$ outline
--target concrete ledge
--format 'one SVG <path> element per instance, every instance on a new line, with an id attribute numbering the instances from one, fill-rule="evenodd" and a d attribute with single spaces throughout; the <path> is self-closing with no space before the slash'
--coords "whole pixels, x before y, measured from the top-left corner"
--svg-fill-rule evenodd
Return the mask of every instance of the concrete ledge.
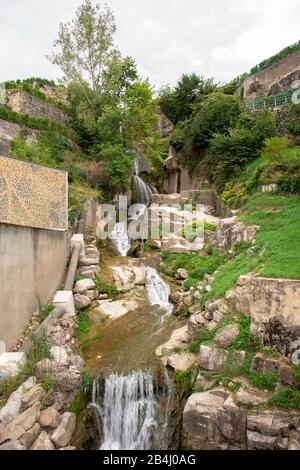
<path id="1" fill-rule="evenodd" d="M 75 315 L 75 310 L 72 291 L 58 291 L 55 296 L 53 300 L 53 304 L 58 307 L 64 307 L 66 313 L 68 314 Z"/>
<path id="2" fill-rule="evenodd" d="M 25 363 L 26 358 L 26 354 L 23 352 L 6 352 L 0 355 L 0 376 L 15 376 L 17 375 L 19 371 L 19 367 Z"/>

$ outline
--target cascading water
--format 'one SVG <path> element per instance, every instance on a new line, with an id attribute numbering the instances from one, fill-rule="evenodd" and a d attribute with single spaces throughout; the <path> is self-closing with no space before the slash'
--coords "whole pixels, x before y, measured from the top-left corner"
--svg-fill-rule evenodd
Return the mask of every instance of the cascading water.
<path id="1" fill-rule="evenodd" d="M 133 191 L 136 196 L 136 202 L 138 202 L 144 204 L 148 206 L 149 205 L 151 201 L 152 191 L 150 187 L 137 175 L 133 175 L 132 180 L 133 178 Z"/>
<path id="2" fill-rule="evenodd" d="M 158 274 L 157 270 L 149 266 L 145 266 L 147 274 L 146 283 L 146 288 L 148 296 L 149 301 L 151 305 L 159 305 L 164 312 L 168 315 L 172 314 L 173 309 L 173 305 L 169 301 L 170 292 L 170 288 L 168 284 L 164 282 L 162 278 Z"/>
<path id="3" fill-rule="evenodd" d="M 117 223 L 116 224 L 113 230 L 110 235 L 110 238 L 114 243 L 116 247 L 120 254 L 124 257 L 126 257 L 129 250 L 131 246 L 131 244 L 127 229 L 127 225 L 126 221 L 121 221 Z"/>
<path id="4" fill-rule="evenodd" d="M 154 392 L 154 380 L 152 375 L 138 371 L 127 376 L 123 375 L 111 374 L 105 381 L 105 388 L 103 404 L 99 406 L 101 399 L 97 385 L 97 381 L 94 382 L 93 393 L 93 401 L 91 405 L 100 416 L 99 420 L 102 425 L 102 442 L 99 450 L 144 450 L 150 449 L 154 432 L 157 432 L 158 425 L 156 419 L 157 404 Z"/>

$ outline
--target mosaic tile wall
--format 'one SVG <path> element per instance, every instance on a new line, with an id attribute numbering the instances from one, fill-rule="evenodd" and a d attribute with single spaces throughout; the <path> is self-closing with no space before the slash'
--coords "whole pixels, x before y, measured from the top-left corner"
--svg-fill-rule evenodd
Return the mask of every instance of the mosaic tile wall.
<path id="1" fill-rule="evenodd" d="M 68 226 L 67 220 L 68 216 L 67 197 L 67 173 L 49 168 L 10 158 L 0 156 L 0 223 L 3 223 L 38 228 L 60 230 L 66 230 Z"/>

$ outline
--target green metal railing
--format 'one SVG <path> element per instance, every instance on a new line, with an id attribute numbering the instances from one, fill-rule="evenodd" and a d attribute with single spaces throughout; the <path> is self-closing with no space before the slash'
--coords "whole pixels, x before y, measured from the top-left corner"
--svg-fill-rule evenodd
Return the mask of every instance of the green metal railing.
<path id="1" fill-rule="evenodd" d="M 292 102 L 292 98 L 293 94 L 298 90 L 292 89 L 288 91 L 280 94 L 262 98 L 252 101 L 248 101 L 246 104 L 247 109 L 255 111 L 256 110 L 260 110 L 266 108 L 268 108 L 275 109 L 280 107 L 287 103 Z"/>

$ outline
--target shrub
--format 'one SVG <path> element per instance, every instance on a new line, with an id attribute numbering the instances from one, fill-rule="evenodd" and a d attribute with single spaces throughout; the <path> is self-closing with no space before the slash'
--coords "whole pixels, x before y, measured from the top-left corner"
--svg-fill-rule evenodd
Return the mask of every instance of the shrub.
<path id="1" fill-rule="evenodd" d="M 278 390 L 268 402 L 269 406 L 273 406 L 280 407 L 287 409 L 300 409 L 300 393 L 298 390 L 291 388 L 284 388 L 279 390 Z"/>
<path id="2" fill-rule="evenodd" d="M 300 137 L 300 104 L 296 104 L 292 103 L 287 105 L 284 108 L 285 118 L 283 122 L 283 125 L 288 132 L 292 135 L 296 137 Z"/>
<path id="3" fill-rule="evenodd" d="M 288 138 L 286 137 L 280 137 L 277 136 L 266 139 L 265 144 L 265 146 L 261 153 L 261 155 L 269 161 L 272 162 L 279 162 L 282 160 L 283 156 L 283 151 L 287 149 L 289 144 Z"/>

